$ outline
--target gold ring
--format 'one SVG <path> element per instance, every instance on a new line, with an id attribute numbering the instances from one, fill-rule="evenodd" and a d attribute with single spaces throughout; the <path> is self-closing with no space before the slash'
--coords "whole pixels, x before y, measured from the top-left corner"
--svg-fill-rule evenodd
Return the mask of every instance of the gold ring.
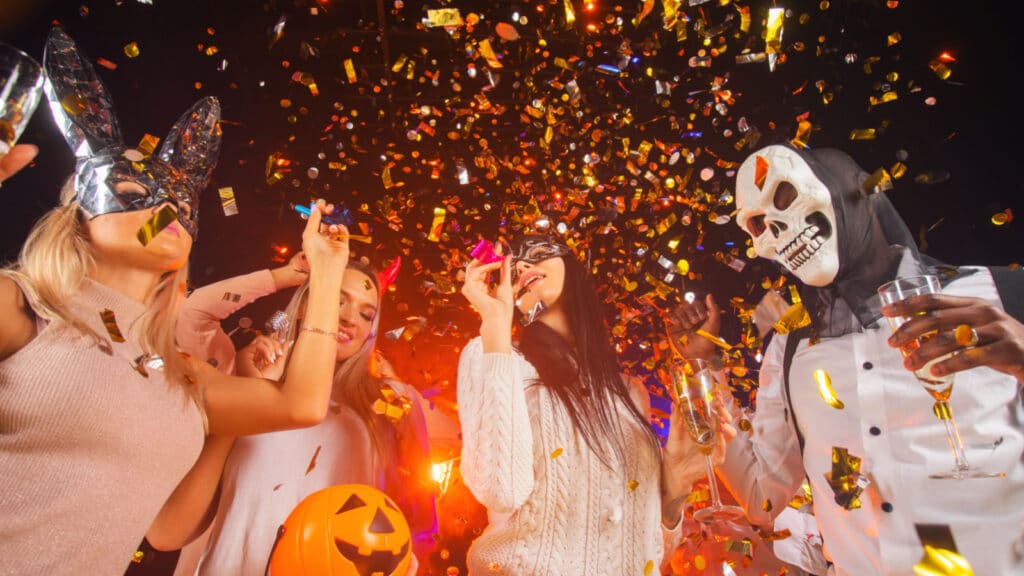
<path id="1" fill-rule="evenodd" d="M 976 346 L 979 340 L 976 330 L 967 324 L 959 324 L 954 331 L 954 336 L 957 343 L 961 346 L 967 347 Z"/>

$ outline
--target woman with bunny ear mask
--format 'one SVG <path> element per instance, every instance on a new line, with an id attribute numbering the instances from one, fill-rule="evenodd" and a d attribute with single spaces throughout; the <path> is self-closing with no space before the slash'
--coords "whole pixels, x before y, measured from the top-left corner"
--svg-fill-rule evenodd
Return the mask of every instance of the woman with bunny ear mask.
<path id="1" fill-rule="evenodd" d="M 198 196 L 207 183 L 219 152 L 219 104 L 215 98 L 201 99 L 176 121 L 157 154 L 147 157 L 123 145 L 109 94 L 94 69 L 63 30 L 53 28 L 45 46 L 46 91 L 53 116 L 77 158 L 75 173 L 62 190 L 61 203 L 35 224 L 16 263 L 0 272 L 0 407 L 0 515 L 0 555 L 8 574 L 113 574 L 122 572 L 163 504 L 198 456 L 205 432 L 239 435 L 316 424 L 326 412 L 333 369 L 334 339 L 322 335 L 337 331 L 338 294 L 348 253 L 347 240 L 332 239 L 344 227 L 320 229 L 323 203 L 315 205 L 303 234 L 303 248 L 310 265 L 310 310 L 322 323 L 299 335 L 284 382 L 226 376 L 211 366 L 179 354 L 173 336 L 189 253 L 197 227 Z"/>

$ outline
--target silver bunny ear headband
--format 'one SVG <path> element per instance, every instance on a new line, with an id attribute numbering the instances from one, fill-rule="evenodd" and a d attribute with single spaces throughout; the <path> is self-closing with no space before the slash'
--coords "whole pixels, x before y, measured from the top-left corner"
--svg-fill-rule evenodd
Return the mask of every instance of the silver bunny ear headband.
<path id="1" fill-rule="evenodd" d="M 217 161 L 221 141 L 219 100 L 211 96 L 197 102 L 178 119 L 155 154 L 147 157 L 139 151 L 127 148 L 123 142 L 112 101 L 108 92 L 91 64 L 79 51 L 75 43 L 62 29 L 56 27 L 51 30 L 45 46 L 43 62 L 46 78 L 44 88 L 54 120 L 76 157 L 75 182 L 76 198 L 81 208 L 90 218 L 104 214 L 142 210 L 170 202 L 177 208 L 178 220 L 194 239 L 198 225 L 199 194 L 206 186 Z M 135 186 L 117 186 L 123 183 L 136 183 L 142 190 Z"/>

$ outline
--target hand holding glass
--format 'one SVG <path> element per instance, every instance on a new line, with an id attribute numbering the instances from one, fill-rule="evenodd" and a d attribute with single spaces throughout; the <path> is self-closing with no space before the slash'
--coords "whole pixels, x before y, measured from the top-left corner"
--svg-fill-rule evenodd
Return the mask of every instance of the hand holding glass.
<path id="1" fill-rule="evenodd" d="M 704 360 L 695 359 L 688 362 L 680 361 L 672 362 L 670 370 L 672 382 L 672 388 L 680 414 L 690 436 L 698 446 L 705 459 L 706 471 L 709 487 L 711 504 L 694 512 L 694 519 L 703 522 L 713 522 L 723 520 L 734 520 L 744 517 L 745 513 L 741 507 L 722 504 L 717 483 L 712 457 L 718 432 L 718 417 L 714 409 L 716 389 L 716 382 L 710 368 Z"/>
<path id="2" fill-rule="evenodd" d="M 43 72 L 41 66 L 27 54 L 8 44 L 0 43 L 0 158 L 6 155 L 22 134 L 41 98 L 43 87 Z"/>
<path id="3" fill-rule="evenodd" d="M 930 361 L 920 368 L 914 371 L 915 376 L 935 401 L 934 412 L 945 426 L 948 440 L 954 459 L 954 466 L 949 472 L 930 474 L 931 478 L 958 479 L 985 477 L 998 477 L 1002 474 L 985 473 L 972 468 L 967 460 L 964 448 L 949 400 L 953 388 L 954 374 L 939 376 L 931 374 L 931 366 L 954 355 L 950 353 Z M 941 293 L 941 284 L 934 274 L 914 277 L 900 278 L 879 287 L 877 291 L 883 305 L 893 304 L 912 296 Z M 936 330 L 901 347 L 901 352 L 905 359 L 924 343 L 938 335 Z M 896 331 L 901 325 L 911 320 L 909 316 L 888 318 L 892 331 Z"/>

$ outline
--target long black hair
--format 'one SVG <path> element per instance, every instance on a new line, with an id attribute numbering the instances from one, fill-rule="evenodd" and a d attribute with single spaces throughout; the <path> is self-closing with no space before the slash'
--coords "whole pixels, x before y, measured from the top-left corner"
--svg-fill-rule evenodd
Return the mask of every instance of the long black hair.
<path id="1" fill-rule="evenodd" d="M 542 322 L 535 321 L 522 329 L 517 348 L 538 372 L 539 378 L 537 384 L 545 386 L 554 396 L 569 416 L 575 430 L 579 432 L 588 446 L 606 465 L 610 464 L 608 447 L 620 462 L 626 450 L 622 424 L 615 406 L 620 402 L 624 404 L 632 417 L 647 434 L 653 446 L 658 449 L 660 444 L 647 418 L 636 405 L 622 376 L 622 371 L 602 311 L 603 305 L 586 269 L 567 248 L 562 258 L 565 265 L 565 279 L 560 298 L 575 345 Z M 565 246 L 557 239 L 536 235 L 523 235 L 511 241 L 511 253 L 516 255 L 524 242 L 541 240 Z"/>

